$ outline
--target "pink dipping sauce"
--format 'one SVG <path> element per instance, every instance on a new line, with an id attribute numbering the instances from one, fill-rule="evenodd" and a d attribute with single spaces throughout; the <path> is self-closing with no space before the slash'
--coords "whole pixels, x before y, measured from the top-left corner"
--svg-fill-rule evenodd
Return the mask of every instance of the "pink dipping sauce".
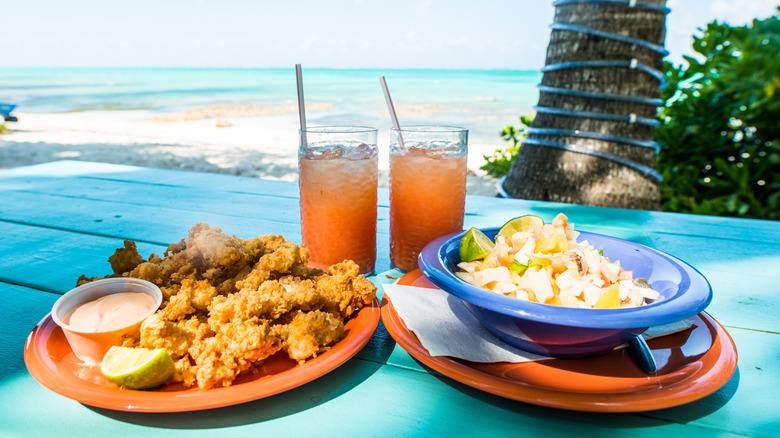
<path id="1" fill-rule="evenodd" d="M 113 331 L 124 328 L 136 323 L 155 306 L 155 299 L 150 295 L 143 293 L 133 293 L 125 292 L 107 295 L 96 300 L 81 305 L 74 309 L 63 321 L 74 329 L 95 332 Z"/>

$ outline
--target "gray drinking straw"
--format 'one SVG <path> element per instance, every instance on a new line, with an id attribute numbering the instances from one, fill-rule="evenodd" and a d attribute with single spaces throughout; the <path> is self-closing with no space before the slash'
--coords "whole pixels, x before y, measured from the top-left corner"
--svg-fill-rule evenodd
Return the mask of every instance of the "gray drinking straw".
<path id="1" fill-rule="evenodd" d="M 306 123 L 304 103 L 303 83 L 302 78 L 302 73 L 301 64 L 295 64 L 296 72 L 297 85 L 298 99 L 298 103 L 299 115 L 301 131 L 301 147 L 307 147 L 306 127 Z"/>
<path id="2" fill-rule="evenodd" d="M 388 88 L 384 76 L 380 76 L 380 83 L 382 87 L 390 115 L 394 125 L 398 132 L 399 143 L 402 148 L 404 147 L 404 143 L 402 137 L 401 129 Z"/>

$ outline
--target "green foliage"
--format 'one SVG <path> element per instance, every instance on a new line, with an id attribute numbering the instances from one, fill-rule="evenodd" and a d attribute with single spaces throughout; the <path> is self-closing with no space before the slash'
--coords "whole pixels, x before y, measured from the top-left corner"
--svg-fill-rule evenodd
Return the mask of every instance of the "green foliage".
<path id="1" fill-rule="evenodd" d="M 751 26 L 733 27 L 713 22 L 694 39 L 693 48 L 704 60 L 686 57 L 687 67 L 665 64 L 667 84 L 661 92 L 666 103 L 660 114 L 662 124 L 656 131 L 656 139 L 662 145 L 658 157 L 658 167 L 664 178 L 660 186 L 662 208 L 668 211 L 780 220 L 780 14 L 761 21 L 755 19 Z"/>
<path id="2" fill-rule="evenodd" d="M 8 129 L 4 122 L 0 122 L 0 134 L 1 134 L 7 131 Z"/>
<path id="3" fill-rule="evenodd" d="M 521 140 L 527 136 L 526 129 L 532 122 L 534 118 L 534 114 L 526 115 L 520 117 L 520 127 L 516 127 L 509 125 L 500 133 L 501 137 L 506 141 L 513 144 L 505 149 L 496 149 L 492 155 L 482 155 L 487 162 L 479 168 L 486 171 L 491 175 L 495 177 L 500 177 L 508 173 L 510 167 L 522 145 Z"/>

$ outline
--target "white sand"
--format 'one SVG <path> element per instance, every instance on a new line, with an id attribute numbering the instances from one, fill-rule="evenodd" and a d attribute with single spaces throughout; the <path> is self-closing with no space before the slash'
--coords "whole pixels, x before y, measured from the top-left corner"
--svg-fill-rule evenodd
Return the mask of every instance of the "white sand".
<path id="1" fill-rule="evenodd" d="M 114 163 L 160 168 L 220 173 L 289 181 L 297 181 L 297 139 L 298 119 L 295 111 L 280 111 L 273 113 L 258 113 L 250 108 L 234 107 L 220 107 L 185 113 L 171 114 L 164 117 L 145 111 L 96 111 L 60 114 L 15 113 L 20 122 L 7 124 L 9 131 L 0 136 L 0 169 L 68 159 Z M 467 192 L 471 195 L 496 196 L 496 180 L 478 168 L 484 163 L 483 155 L 491 154 L 495 149 L 503 146 L 498 138 L 493 143 L 480 141 L 471 137 L 469 147 L 469 168 Z M 388 155 L 388 132 L 379 132 L 380 162 L 380 185 L 387 187 Z"/>

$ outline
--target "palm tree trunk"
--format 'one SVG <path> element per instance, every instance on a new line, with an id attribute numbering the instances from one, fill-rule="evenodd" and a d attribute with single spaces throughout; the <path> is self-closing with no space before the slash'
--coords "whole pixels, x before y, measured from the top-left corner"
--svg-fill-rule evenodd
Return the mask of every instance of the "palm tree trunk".
<path id="1" fill-rule="evenodd" d="M 656 210 L 660 207 L 654 135 L 660 91 L 666 13 L 665 0 L 618 1 L 558 0 L 545 65 L 536 115 L 516 159 L 503 183 L 503 188 L 511 197 L 611 207 Z"/>

